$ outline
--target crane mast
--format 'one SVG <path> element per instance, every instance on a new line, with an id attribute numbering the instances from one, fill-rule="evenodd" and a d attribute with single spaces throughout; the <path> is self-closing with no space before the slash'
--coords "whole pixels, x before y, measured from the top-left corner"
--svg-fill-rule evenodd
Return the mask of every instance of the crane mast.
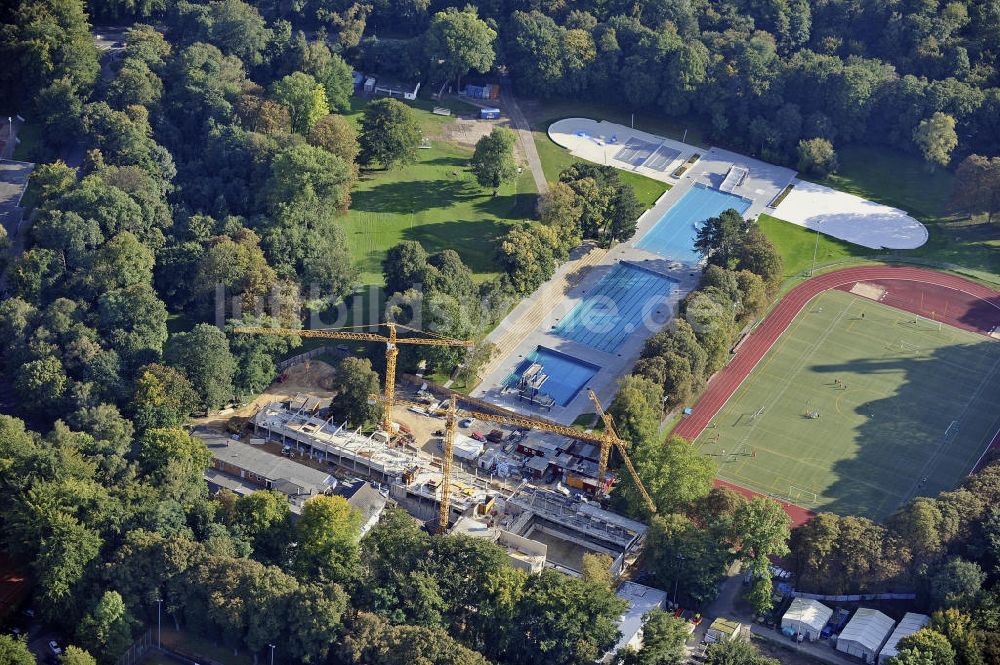
<path id="1" fill-rule="evenodd" d="M 657 512 L 656 506 L 641 480 L 627 452 L 625 444 L 614 431 L 610 414 L 605 413 L 595 393 L 592 397 L 607 428 L 605 434 L 597 434 L 558 424 L 544 419 L 510 414 L 498 414 L 457 408 L 457 399 L 491 409 L 497 409 L 495 405 L 451 392 L 445 413 L 446 423 L 443 449 L 441 491 L 439 506 L 438 530 L 443 532 L 447 529 L 450 513 L 451 476 L 453 464 L 453 452 L 458 420 L 460 416 L 498 424 L 529 428 L 559 434 L 579 440 L 610 446 L 614 445 L 621 455 L 628 471 L 651 513 Z M 420 407 L 426 406 L 406 400 L 395 400 L 395 404 Z M 372 395 L 370 399 L 388 404 L 384 396 Z M 604 475 L 598 475 L 598 484 L 603 487 Z M 607 453 L 603 453 L 604 458 L 606 470 Z"/>
<path id="2" fill-rule="evenodd" d="M 277 336 L 351 340 L 386 343 L 386 371 L 383 388 L 385 409 L 382 426 L 385 431 L 391 434 L 392 422 L 392 409 L 394 402 L 396 363 L 399 344 L 463 347 L 474 347 L 473 342 L 442 337 L 397 337 L 397 326 L 415 332 L 423 332 L 395 322 L 386 322 L 382 324 L 387 327 L 389 332 L 388 336 L 378 334 L 345 329 L 302 330 L 273 327 L 234 327 L 233 332 L 244 334 L 260 334 Z"/>

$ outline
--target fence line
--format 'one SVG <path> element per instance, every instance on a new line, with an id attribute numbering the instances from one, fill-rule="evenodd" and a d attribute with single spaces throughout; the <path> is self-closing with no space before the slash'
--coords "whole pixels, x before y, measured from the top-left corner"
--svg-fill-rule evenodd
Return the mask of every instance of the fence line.
<path id="1" fill-rule="evenodd" d="M 327 354 L 335 354 L 339 353 L 335 347 L 329 346 L 321 346 L 286 359 L 276 364 L 277 370 L 282 372 L 293 366 L 303 363 L 317 356 Z"/>
<path id="2" fill-rule="evenodd" d="M 155 650 L 151 637 L 151 628 L 147 628 L 145 632 L 134 642 L 133 642 L 117 660 L 117 665 L 134 665 L 143 659 L 150 650 Z"/>
<path id="3" fill-rule="evenodd" d="M 916 594 L 912 593 L 885 593 L 865 594 L 833 595 L 813 594 L 796 591 L 792 591 L 790 595 L 794 597 L 799 597 L 818 600 L 827 600 L 835 602 L 853 602 L 877 600 L 912 600 L 916 599 Z"/>

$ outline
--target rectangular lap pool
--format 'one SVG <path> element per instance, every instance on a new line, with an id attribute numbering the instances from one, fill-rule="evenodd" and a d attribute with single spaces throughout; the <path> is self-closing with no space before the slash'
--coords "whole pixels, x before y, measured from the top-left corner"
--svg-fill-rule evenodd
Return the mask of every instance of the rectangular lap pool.
<path id="1" fill-rule="evenodd" d="M 556 351 L 539 346 L 505 379 L 504 385 L 519 392 L 523 395 L 534 394 L 549 395 L 558 406 L 567 406 L 600 368 L 595 365 Z"/>
<path id="2" fill-rule="evenodd" d="M 717 216 L 725 210 L 732 208 L 743 214 L 750 208 L 751 201 L 735 195 L 726 193 L 696 184 L 666 211 L 659 221 L 640 239 L 636 246 L 668 258 L 687 263 L 697 263 L 701 258 L 694 248 L 697 229 L 708 219 Z"/>
<path id="3" fill-rule="evenodd" d="M 619 263 L 613 270 L 600 279 L 592 290 L 555 326 L 553 333 L 564 338 L 582 343 L 602 351 L 611 353 L 618 349 L 627 336 L 642 325 L 643 319 L 653 310 L 661 307 L 677 282 L 665 276 L 627 263 Z"/>

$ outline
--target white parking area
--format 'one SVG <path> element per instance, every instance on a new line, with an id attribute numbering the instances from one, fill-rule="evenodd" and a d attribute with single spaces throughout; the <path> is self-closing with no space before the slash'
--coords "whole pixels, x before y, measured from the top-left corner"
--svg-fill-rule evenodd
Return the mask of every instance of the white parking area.
<path id="1" fill-rule="evenodd" d="M 921 246 L 927 242 L 928 232 L 925 226 L 902 210 L 867 200 L 860 197 L 806 181 L 795 180 L 793 189 L 772 213 L 776 217 L 839 239 L 873 249 L 913 249 Z"/>

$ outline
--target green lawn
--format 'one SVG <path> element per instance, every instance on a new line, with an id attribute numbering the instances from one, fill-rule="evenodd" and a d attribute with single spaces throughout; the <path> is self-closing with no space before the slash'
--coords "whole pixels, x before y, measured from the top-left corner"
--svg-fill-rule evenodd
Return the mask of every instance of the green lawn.
<path id="1" fill-rule="evenodd" d="M 220 665 L 249 665 L 254 662 L 253 654 L 243 647 L 235 655 L 232 649 L 214 641 L 195 634 L 189 630 L 179 631 L 174 630 L 172 622 L 164 621 L 162 625 L 162 646 L 178 653 L 203 662 L 209 658 Z M 282 662 L 277 656 L 275 662 Z M 154 641 L 156 636 L 154 632 Z"/>
<path id="2" fill-rule="evenodd" d="M 815 250 L 817 266 L 836 263 L 878 254 L 878 252 L 822 234 L 817 234 L 810 230 L 762 213 L 758 219 L 758 225 L 775 246 L 784 260 L 784 274 L 786 279 L 805 273 L 811 269 L 813 254 Z"/>
<path id="3" fill-rule="evenodd" d="M 996 284 L 1000 283 L 1000 227 L 953 214 L 948 204 L 954 175 L 950 171 L 939 169 L 933 174 L 927 172 L 924 162 L 915 156 L 884 147 L 851 146 L 838 149 L 840 172 L 819 182 L 831 187 L 905 210 L 929 227 L 930 237 L 927 244 L 915 250 L 893 252 L 894 256 L 923 260 L 956 268 L 975 278 Z"/>
<path id="4" fill-rule="evenodd" d="M 552 182 L 557 181 L 560 173 L 567 167 L 580 160 L 569 153 L 569 151 L 553 142 L 544 130 L 534 130 L 532 134 L 543 168 L 544 173 L 547 181 Z M 640 202 L 647 208 L 651 207 L 660 196 L 671 187 L 667 184 L 635 173 L 620 170 L 619 174 L 622 181 L 632 185 Z"/>
<path id="5" fill-rule="evenodd" d="M 40 145 L 42 137 L 42 127 L 36 124 L 22 123 L 17 130 L 17 137 L 20 142 L 15 147 L 13 155 L 13 159 L 20 161 L 27 161 L 29 162 L 37 160 L 37 147 Z"/>
<path id="6" fill-rule="evenodd" d="M 722 479 L 814 509 L 884 518 L 912 495 L 932 495 L 955 486 L 969 472 L 1000 424 L 1000 345 L 975 334 L 924 321 L 914 324 L 912 315 L 848 293 L 829 290 L 808 305 L 731 398 L 696 444 L 719 462 Z"/>
<path id="7" fill-rule="evenodd" d="M 480 187 L 467 167 L 472 150 L 440 138 L 442 127 L 455 119 L 435 115 L 424 109 L 433 105 L 422 101 L 414 104 L 423 130 L 432 147 L 420 150 L 418 163 L 388 171 L 364 171 L 352 194 L 351 209 L 341 219 L 352 255 L 360 270 L 362 284 L 383 284 L 381 262 L 387 250 L 404 240 L 419 240 L 430 253 L 449 248 L 455 249 L 474 272 L 476 281 L 483 281 L 499 273 L 494 259 L 495 241 L 511 223 L 532 218 L 537 193 L 530 173 L 526 168 L 516 182 L 502 188 L 498 197 Z M 366 102 L 355 98 L 350 117 L 359 118 Z"/>

